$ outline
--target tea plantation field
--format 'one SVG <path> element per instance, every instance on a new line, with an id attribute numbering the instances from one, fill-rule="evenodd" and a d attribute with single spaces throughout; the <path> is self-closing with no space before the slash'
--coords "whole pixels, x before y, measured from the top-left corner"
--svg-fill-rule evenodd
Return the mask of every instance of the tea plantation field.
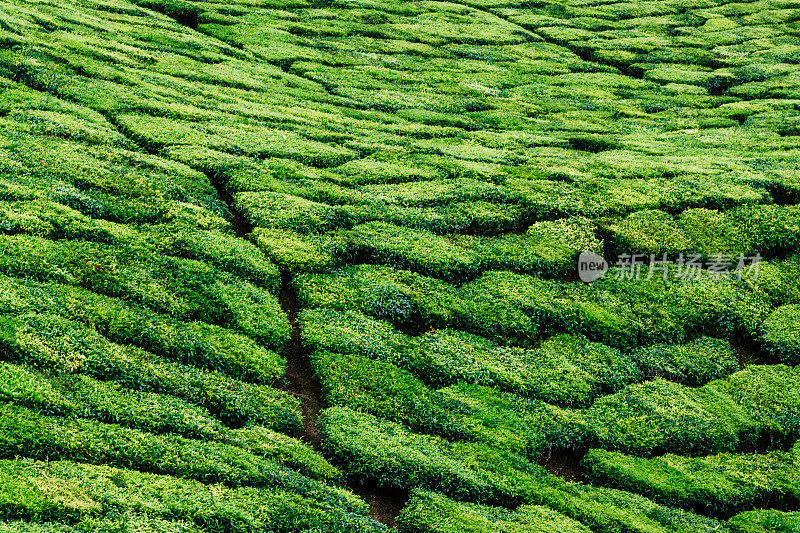
<path id="1" fill-rule="evenodd" d="M 793 0 L 0 0 L 0 533 L 379 533 L 760 533 L 800 533 L 800 77 L 800 4 Z M 592 284 L 579 280 L 578 259 L 592 251 L 612 266 Z"/>

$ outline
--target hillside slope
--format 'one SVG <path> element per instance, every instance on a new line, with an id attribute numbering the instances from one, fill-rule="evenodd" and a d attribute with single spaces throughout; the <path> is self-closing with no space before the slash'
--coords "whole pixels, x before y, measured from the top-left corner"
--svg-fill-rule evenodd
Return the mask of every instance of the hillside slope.
<path id="1" fill-rule="evenodd" d="M 800 290 L 800 8 L 792 1 L 418 0 L 233 0 L 13 0 L 0 3 L 0 533 L 147 532 L 425 532 L 787 532 L 800 530 Z M 585 250 L 601 255 L 612 268 L 592 284 L 578 281 L 577 260 Z"/>

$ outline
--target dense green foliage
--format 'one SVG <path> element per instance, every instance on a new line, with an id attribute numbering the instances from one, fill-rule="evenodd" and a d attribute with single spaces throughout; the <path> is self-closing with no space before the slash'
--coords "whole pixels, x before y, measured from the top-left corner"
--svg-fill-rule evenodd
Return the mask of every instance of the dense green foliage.
<path id="1" fill-rule="evenodd" d="M 589 529 L 581 524 L 545 507 L 537 506 L 523 506 L 513 512 L 500 508 L 455 502 L 439 494 L 419 491 L 415 493 L 401 514 L 399 530 L 406 533 L 424 532 L 447 533 L 466 532 L 475 533 L 486 532 L 511 533 L 521 531 L 538 531 L 544 533 L 589 533 Z"/>
<path id="2" fill-rule="evenodd" d="M 744 509 L 760 508 L 764 506 L 794 508 L 800 503 L 800 466 L 797 462 L 797 458 L 786 452 L 772 452 L 766 455 L 750 454 L 735 455 L 725 454 L 694 458 L 671 455 L 665 455 L 650 459 L 644 459 L 602 450 L 591 450 L 582 461 L 588 478 L 594 482 L 640 493 L 667 505 L 682 507 L 720 514 L 729 515 Z"/>
<path id="3" fill-rule="evenodd" d="M 330 533 L 387 531 L 351 491 L 408 495 L 397 524 L 406 533 L 472 531 L 616 533 L 785 533 L 798 531 L 798 441 L 800 430 L 800 254 L 800 8 L 789 0 L 662 0 L 432 0 L 8 0 L 0 12 L 0 533 Z M 594 283 L 580 283 L 576 263 L 587 250 L 605 257 L 611 268 Z"/>
<path id="4" fill-rule="evenodd" d="M 680 345 L 658 344 L 645 347 L 638 350 L 633 356 L 645 375 L 650 378 L 661 377 L 689 385 L 698 386 L 718 378 L 724 378 L 739 369 L 739 363 L 734 352 L 725 340 L 706 337 L 701 337 L 689 343 Z"/>
<path id="5" fill-rule="evenodd" d="M 796 531 L 800 524 L 800 513 L 796 512 L 785 512 L 770 510 L 759 510 L 740 513 L 731 519 L 728 523 L 732 532 L 739 533 L 785 533 Z"/>
<path id="6" fill-rule="evenodd" d="M 800 360 L 800 305 L 786 305 L 775 310 L 765 321 L 763 325 L 764 332 L 762 336 L 762 341 L 767 349 L 780 360 L 789 364 L 797 364 Z"/>

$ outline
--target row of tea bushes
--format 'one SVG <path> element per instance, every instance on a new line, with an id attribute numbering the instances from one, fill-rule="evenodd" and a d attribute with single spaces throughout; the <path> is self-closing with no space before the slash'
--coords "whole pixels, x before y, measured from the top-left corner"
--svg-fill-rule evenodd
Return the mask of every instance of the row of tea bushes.
<path id="1" fill-rule="evenodd" d="M 768 205 L 751 205 L 722 212 L 706 209 L 688 209 L 676 217 L 662 211 L 645 210 L 634 213 L 618 223 L 607 228 L 609 235 L 608 243 L 610 252 L 615 255 L 623 254 L 670 255 L 697 253 L 708 258 L 719 254 L 736 257 L 740 255 L 751 256 L 757 253 L 764 257 L 786 254 L 795 250 L 800 242 L 800 211 L 794 206 Z"/>
<path id="2" fill-rule="evenodd" d="M 8 357 L 43 370 L 55 370 L 63 372 L 81 372 L 86 366 L 99 363 L 107 358 L 104 352 L 120 350 L 105 337 L 86 327 L 83 323 L 50 314 L 25 313 L 20 315 L 0 314 L 0 328 L 2 341 Z M 219 371 L 259 383 L 272 383 L 281 375 L 285 367 L 285 362 L 278 354 L 262 348 L 250 339 L 219 328 L 207 328 L 201 323 L 180 323 L 183 327 L 170 331 L 147 330 L 155 334 L 157 340 L 165 340 L 174 346 L 174 351 L 159 350 L 162 346 L 148 346 L 146 338 L 142 339 L 147 348 L 156 348 L 154 352 L 168 359 L 210 370 Z M 116 341 L 125 342 L 125 337 L 135 334 L 136 330 L 131 328 L 111 337 Z M 214 333 L 221 333 L 220 337 L 213 337 Z M 201 333 L 194 337 L 193 332 Z M 124 315 L 117 318 L 127 319 Z M 148 326 L 140 323 L 139 327 Z M 200 349 L 192 349 L 199 345 Z"/>
<path id="3" fill-rule="evenodd" d="M 514 511 L 501 508 L 458 502 L 436 493 L 418 490 L 413 493 L 410 501 L 404 508 L 398 520 L 399 530 L 404 533 L 510 533 L 518 531 L 535 531 L 543 533 L 590 533 L 587 527 L 548 508 L 539 506 L 523 506 Z"/>
<path id="4" fill-rule="evenodd" d="M 534 223 L 522 234 L 510 234 L 498 237 L 441 236 L 428 231 L 379 222 L 363 224 L 337 236 L 333 254 L 346 262 L 365 262 L 405 269 L 453 283 L 474 279 L 480 272 L 492 269 L 505 269 L 551 277 L 572 277 L 578 254 L 585 250 L 601 251 L 601 242 L 593 235 L 594 225 L 589 219 L 576 217 L 567 219 Z"/>
<path id="5" fill-rule="evenodd" d="M 781 362 L 794 365 L 800 362 L 800 305 L 792 304 L 781 306 L 768 316 L 763 325 L 763 333 L 760 340 L 768 352 Z"/>
<path id="6" fill-rule="evenodd" d="M 220 371 L 230 370 L 238 376 L 270 383 L 282 374 L 284 363 L 275 352 L 265 348 L 246 336 L 226 328 L 201 322 L 184 322 L 117 298 L 100 295 L 78 287 L 56 283 L 39 283 L 25 279 L 0 277 L 3 293 L 0 300 L 0 310 L 18 315 L 41 313 L 44 321 L 51 324 L 50 329 L 72 332 L 77 338 L 92 335 L 93 340 L 81 343 L 87 347 L 108 342 L 88 330 L 96 330 L 113 342 L 140 347 L 167 358 Z M 290 328 L 282 312 L 278 309 L 284 319 L 276 328 L 280 342 L 275 338 L 274 349 L 281 349 Z M 52 315 L 62 315 L 61 321 Z"/>
<path id="7" fill-rule="evenodd" d="M 588 406 L 598 396 L 619 390 L 626 385 L 640 380 L 641 376 L 633 358 L 602 344 L 588 341 L 585 337 L 573 335 L 558 335 L 548 338 L 532 350 L 497 345 L 486 339 L 455 330 L 434 330 L 415 337 L 403 335 L 382 322 L 353 312 L 340 313 L 323 310 L 308 310 L 301 314 L 304 343 L 311 348 L 341 354 L 356 354 L 398 366 L 434 388 L 459 383 L 470 383 L 489 386 L 566 407 Z"/>
<path id="8" fill-rule="evenodd" d="M 693 388 L 660 379 L 630 386 L 617 393 L 599 398 L 586 412 L 587 420 L 600 447 L 608 450 L 617 450 L 636 455 L 645 456 L 666 452 L 694 455 L 702 455 L 751 448 L 762 438 L 774 446 L 793 442 L 800 434 L 800 390 L 797 379 L 797 370 L 783 365 L 770 366 L 751 366 L 726 378 L 713 381 L 699 388 Z"/>
<path id="9" fill-rule="evenodd" d="M 50 377 L 21 366 L 0 362 L 0 400 L 32 409 L 42 414 L 66 417 L 77 417 L 139 430 L 155 434 L 175 434 L 190 438 L 232 444 L 252 453 L 291 467 L 310 477 L 328 480 L 338 479 L 339 473 L 314 451 L 297 440 L 264 427 L 254 426 L 238 429 L 228 429 L 205 409 L 191 404 L 174 396 L 126 389 L 114 382 L 99 381 L 84 375 Z"/>
<path id="10" fill-rule="evenodd" d="M 760 265 L 758 278 L 745 281 L 753 291 L 762 295 L 771 305 L 776 306 L 791 304 L 800 304 L 800 291 L 794 281 L 800 274 L 800 255 L 794 254 L 781 261 L 765 261 Z"/>
<path id="11" fill-rule="evenodd" d="M 308 496 L 345 502 L 353 497 L 334 487 L 307 477 L 264 455 L 260 456 L 233 445 L 218 442 L 194 440 L 172 435 L 157 435 L 115 425 L 81 419 L 48 417 L 14 404 L 0 405 L 0 437 L 3 457 L 25 457 L 41 460 L 61 459 L 94 464 L 105 464 L 149 472 L 235 486 L 250 486 L 278 488 Z M 290 464 L 301 456 L 289 453 L 286 462 Z M 276 460 L 282 461 L 281 455 L 272 453 Z"/>
<path id="12" fill-rule="evenodd" d="M 0 522 L 0 532 L 5 533 L 88 533 L 114 531 L 126 531 L 133 530 L 143 533 L 199 533 L 203 531 L 201 528 L 185 521 L 167 520 L 139 515 L 131 513 L 119 518 L 88 518 L 81 520 L 78 524 L 68 525 L 58 522 L 34 522 L 18 521 Z"/>
<path id="13" fill-rule="evenodd" d="M 515 521 L 525 519 L 525 513 L 511 514 L 506 510 L 492 509 L 484 506 L 501 503 L 505 507 L 515 508 L 522 503 L 544 506 L 601 533 L 624 531 L 679 532 L 705 532 L 724 531 L 718 521 L 687 512 L 662 506 L 644 497 L 628 492 L 567 482 L 548 474 L 540 467 L 515 454 L 481 444 L 465 443 L 450 443 L 433 437 L 411 433 L 400 426 L 345 409 L 336 407 L 326 410 L 322 419 L 323 445 L 334 460 L 341 463 L 352 479 L 372 479 L 382 486 L 415 488 L 410 504 L 399 518 L 400 527 L 417 527 L 413 531 L 448 531 L 447 524 L 471 517 L 477 527 L 487 519 Z M 434 490 L 456 500 L 483 504 L 479 506 L 455 502 L 440 495 L 426 494 L 424 490 Z M 432 522 L 431 505 L 438 509 L 438 525 Z M 571 525 L 558 515 L 550 515 L 551 519 Z"/>
<path id="14" fill-rule="evenodd" d="M 509 393 L 505 393 L 492 388 L 473 385 L 460 384 L 439 390 L 453 411 L 452 418 L 470 440 L 521 455 L 532 461 L 543 461 L 553 452 L 566 450 L 577 453 L 587 447 L 592 435 L 582 412 L 564 409 L 542 401 L 528 399 Z"/>
<path id="15" fill-rule="evenodd" d="M 75 531 L 115 531 L 115 523 L 123 527 L 119 531 L 129 531 L 126 526 L 143 528 L 135 531 L 187 532 L 202 531 L 217 533 L 236 531 L 252 533 L 265 530 L 289 533 L 301 531 L 323 531 L 331 533 L 344 530 L 365 533 L 387 530 L 368 518 L 365 506 L 354 496 L 342 490 L 301 494 L 278 486 L 261 488 L 247 487 L 236 488 L 202 483 L 194 480 L 145 473 L 132 470 L 60 461 L 40 462 L 16 459 L 0 461 L 0 475 L 3 481 L 0 491 L 0 515 L 6 520 L 54 521 L 74 524 Z M 12 531 L 25 532 L 27 528 L 18 522 L 10 525 Z M 59 531 L 59 525 L 53 524 L 52 531 Z M 32 533 L 37 531 L 36 526 L 29 526 Z M 46 526 L 39 531 L 47 532 Z"/>
<path id="16" fill-rule="evenodd" d="M 151 311 L 72 287 L 54 284 L 41 284 L 2 277 L 3 288 L 0 305 L 8 314 L 3 315 L 3 358 L 54 373 L 85 373 L 98 379 L 115 381 L 129 389 L 169 394 L 203 407 L 229 425 L 258 424 L 289 433 L 297 432 L 301 426 L 299 401 L 277 389 L 231 377 L 236 375 L 272 384 L 281 376 L 285 364 L 277 354 L 264 350 L 249 339 L 221 328 L 200 323 L 185 323 L 172 320 Z M 77 318 L 79 322 L 46 313 L 48 310 Z M 93 330 L 101 331 L 117 342 L 111 342 Z M 146 352 L 135 344 L 153 350 Z M 40 315 L 29 311 L 44 311 Z"/>
<path id="17" fill-rule="evenodd" d="M 459 329 L 490 339 L 498 343 L 529 347 L 556 333 L 581 334 L 592 340 L 623 350 L 661 342 L 684 343 L 704 334 L 740 340 L 754 340 L 760 335 L 761 323 L 770 313 L 770 305 L 764 292 L 750 290 L 742 283 L 726 278 L 714 279 L 699 270 L 700 277 L 677 277 L 677 267 L 669 268 L 667 280 L 662 274 L 648 276 L 647 266 L 641 267 L 638 281 L 627 277 L 636 273 L 628 267 L 611 269 L 605 277 L 589 285 L 567 283 L 509 272 L 487 271 L 475 280 L 458 287 L 434 278 L 384 266 L 359 265 L 337 269 L 327 274 L 305 274 L 294 279 L 302 306 L 358 311 L 386 320 L 400 327 L 412 327 L 423 331 L 429 327 Z"/>
<path id="18" fill-rule="evenodd" d="M 126 390 L 116 383 L 99 381 L 84 375 L 72 375 L 53 378 L 21 366 L 0 362 L 0 374 L 2 381 L 0 396 L 4 401 L 27 407 L 46 414 L 62 416 L 76 416 L 138 429 L 155 434 L 174 433 L 190 438 L 206 440 L 221 440 L 225 433 L 225 428 L 219 421 L 212 418 L 206 410 L 174 397 L 160 394 Z"/>
<path id="19" fill-rule="evenodd" d="M 51 201 L 38 200 L 34 201 L 0 201 L 0 232 L 9 235 L 22 234 L 54 240 L 65 239 L 136 248 L 140 249 L 143 256 L 153 253 L 201 261 L 266 288 L 272 293 L 278 293 L 279 275 L 277 268 L 265 258 L 254 245 L 219 229 L 208 230 L 177 222 L 169 224 L 128 225 L 90 217 L 73 208 Z"/>
<path id="20" fill-rule="evenodd" d="M 221 272 L 208 264 L 193 260 L 163 256 L 143 248 L 104 245 L 82 241 L 51 241 L 40 237 L 17 236 L 0 236 L 0 247 L 4 251 L 0 260 L 0 272 L 7 275 L 82 287 L 106 296 L 131 300 L 180 320 L 198 320 L 234 329 L 254 338 L 268 348 L 281 349 L 289 335 L 289 327 L 276 297 L 265 289 Z"/>
<path id="21" fill-rule="evenodd" d="M 586 447 L 589 431 L 581 413 L 558 407 L 539 400 L 533 400 L 487 387 L 459 385 L 438 390 L 432 389 L 403 369 L 391 363 L 354 354 L 313 351 L 310 357 L 313 369 L 319 378 L 327 405 L 344 407 L 402 424 L 419 433 L 434 435 L 454 440 L 478 441 L 521 454 L 534 459 L 542 459 L 553 449 L 582 449 Z"/>
<path id="22" fill-rule="evenodd" d="M 730 516 L 740 511 L 766 507 L 793 509 L 800 503 L 800 467 L 796 453 L 772 452 L 765 454 L 724 454 L 693 458 L 668 454 L 650 459 L 646 459 L 602 450 L 592 450 L 583 458 L 582 467 L 588 480 L 595 484 L 606 485 L 638 493 L 651 498 L 667 506 L 693 509 L 716 516 Z"/>
<path id="23" fill-rule="evenodd" d="M 757 510 L 744 512 L 735 516 L 728 521 L 728 525 L 733 533 L 790 533 L 797 530 L 800 525 L 800 512 L 783 512 L 775 510 Z"/>
<path id="24" fill-rule="evenodd" d="M 637 365 L 642 371 L 645 377 L 650 379 L 660 377 L 690 386 L 699 386 L 716 379 L 723 378 L 739 370 L 739 362 L 734 351 L 725 340 L 709 337 L 700 337 L 686 344 L 657 344 L 644 347 L 634 352 L 633 357 Z"/>

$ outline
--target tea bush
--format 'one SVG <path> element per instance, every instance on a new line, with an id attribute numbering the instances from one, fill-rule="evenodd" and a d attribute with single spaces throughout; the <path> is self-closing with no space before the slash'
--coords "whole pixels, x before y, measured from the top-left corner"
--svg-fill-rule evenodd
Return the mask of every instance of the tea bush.
<path id="1" fill-rule="evenodd" d="M 638 379 L 639 373 L 632 361 L 615 349 L 588 341 L 581 336 L 558 335 L 543 342 L 535 349 L 528 350 L 497 346 L 482 338 L 458 331 L 443 330 L 419 336 L 419 345 L 405 356 L 405 364 L 421 379 L 434 385 L 446 385 L 462 382 L 491 386 L 563 406 L 586 406 L 600 394 L 617 390 Z"/>
<path id="2" fill-rule="evenodd" d="M 294 281 L 300 301 L 303 306 L 359 311 L 391 322 L 401 327 L 412 327 L 419 329 L 430 327 L 443 327 L 462 324 L 470 310 L 470 304 L 462 298 L 455 287 L 443 281 L 384 266 L 372 265 L 361 265 L 353 267 L 344 267 L 325 274 L 297 276 Z"/>
<path id="3" fill-rule="evenodd" d="M 718 254 L 731 256 L 760 254 L 766 257 L 783 254 L 795 248 L 800 234 L 797 229 L 798 213 L 794 206 L 761 205 L 739 207 L 723 212 L 707 209 L 686 209 L 676 219 L 664 212 L 649 210 L 633 213 L 617 224 L 611 225 L 608 229 L 612 236 L 610 243 L 615 253 L 639 253 L 660 256 L 664 254 L 699 253 L 704 257 L 712 257 Z"/>
<path id="4" fill-rule="evenodd" d="M 449 412 L 441 396 L 406 371 L 388 362 L 376 360 L 353 354 L 340 354 L 316 351 L 310 357 L 315 374 L 319 377 L 325 400 L 329 405 L 346 407 L 356 411 L 368 413 L 380 418 L 405 424 L 416 431 L 449 437 L 471 436 L 461 427 L 454 413 Z"/>
<path id="5" fill-rule="evenodd" d="M 540 274 L 549 277 L 563 278 L 573 274 L 578 256 L 583 251 L 601 251 L 601 243 L 594 235 L 591 220 L 577 217 L 563 220 L 538 222 L 531 225 L 524 235 L 509 234 L 498 238 L 478 239 L 470 246 L 484 259 L 483 268 L 491 270 L 508 270 L 525 274 Z"/>
<path id="6" fill-rule="evenodd" d="M 660 377 L 692 386 L 698 386 L 719 378 L 724 378 L 740 369 L 739 363 L 735 354 L 728 343 L 723 340 L 709 337 L 701 337 L 691 342 L 681 345 L 660 344 L 647 346 L 636 351 L 633 356 L 636 362 L 648 378 Z"/>
<path id="7" fill-rule="evenodd" d="M 559 480 L 540 487 L 538 495 L 532 501 L 541 505 L 545 505 L 564 515 L 579 521 L 596 531 L 603 533 L 610 533 L 618 531 L 651 531 L 663 533 L 670 532 L 696 532 L 709 533 L 722 530 L 724 526 L 717 520 L 690 512 L 660 505 L 642 496 L 624 491 L 575 483 L 569 483 Z"/>
<path id="8" fill-rule="evenodd" d="M 608 293 L 592 293 L 582 287 L 575 288 L 547 280 L 504 272 L 487 272 L 477 280 L 461 287 L 461 297 L 472 301 L 474 309 L 465 328 L 503 343 L 517 343 L 523 346 L 528 346 L 545 337 L 557 332 L 578 333 L 586 335 L 589 339 L 620 348 L 626 348 L 636 344 L 638 325 L 628 308 L 613 295 Z"/>
<path id="9" fill-rule="evenodd" d="M 400 531 L 407 533 L 488 532 L 509 532 L 527 530 L 546 532 L 586 533 L 590 531 L 587 527 L 556 512 L 541 506 L 523 506 L 514 511 L 498 508 L 458 502 L 436 493 L 423 491 L 415 491 L 398 519 Z"/>
<path id="10" fill-rule="evenodd" d="M 800 513 L 796 512 L 784 512 L 773 510 L 755 510 L 741 513 L 733 517 L 727 522 L 727 526 L 735 533 L 765 533 L 769 532 L 782 533 L 788 533 L 797 529 L 800 524 Z"/>
<path id="11" fill-rule="evenodd" d="M 165 526 L 171 520 L 185 524 L 185 530 L 191 531 L 194 524 L 201 530 L 222 531 L 232 528 L 251 533 L 266 528 L 287 533 L 297 526 L 322 527 L 331 522 L 342 524 L 356 532 L 385 531 L 383 527 L 368 519 L 364 505 L 353 496 L 343 491 L 334 491 L 327 500 L 322 494 L 306 497 L 276 488 L 232 488 L 168 476 L 149 474 L 131 470 L 61 461 L 39 462 L 27 460 L 4 460 L 0 465 L 4 481 L 0 503 L 4 515 L 12 519 L 32 516 L 78 522 L 77 531 L 108 531 L 102 526 L 119 520 L 123 526 L 152 525 L 154 531 L 165 531 L 158 527 L 160 521 Z"/>
<path id="12" fill-rule="evenodd" d="M 480 267 L 480 259 L 476 253 L 452 244 L 449 239 L 424 231 L 405 228 L 383 223 L 369 223 L 357 227 L 347 236 L 348 240 L 349 255 L 356 257 L 363 257 L 366 261 L 414 271 L 424 275 L 439 278 L 452 283 L 463 281 L 476 275 Z"/>
<path id="13" fill-rule="evenodd" d="M 128 391 L 113 383 L 98 381 L 86 376 L 78 376 L 66 378 L 51 378 L 19 366 L 0 362 L 0 373 L 4 378 L 2 394 L 4 400 L 50 414 L 71 415 L 140 429 L 153 433 L 176 433 L 192 438 L 220 440 L 226 431 L 221 424 L 209 416 L 208 412 L 173 397 L 150 393 Z"/>
<path id="14" fill-rule="evenodd" d="M 450 403 L 454 412 L 451 417 L 471 439 L 493 447 L 515 453 L 537 461 L 545 459 L 554 450 L 580 450 L 586 447 L 589 439 L 589 429 L 582 412 L 565 409 L 540 401 L 527 399 L 516 395 L 481 386 L 459 384 L 439 390 Z"/>
<path id="15" fill-rule="evenodd" d="M 681 453 L 695 455 L 731 451 L 755 442 L 762 428 L 761 420 L 726 394 L 709 387 L 699 389 L 687 387 L 660 379 L 643 383 L 630 385 L 621 391 L 598 399 L 586 413 L 588 423 L 601 447 L 605 449 L 622 451 L 635 455 L 648 456 L 664 452 Z"/>
<path id="16" fill-rule="evenodd" d="M 333 460 L 335 465 L 341 465 L 350 476 L 360 479 L 373 479 L 381 486 L 404 488 L 423 487 L 444 492 L 460 499 L 479 500 L 492 499 L 494 492 L 490 484 L 450 455 L 448 443 L 435 437 L 414 434 L 398 425 L 344 408 L 334 407 L 325 411 L 320 419 L 320 426 L 323 437 L 323 449 Z"/>
<path id="17" fill-rule="evenodd" d="M 312 235 L 304 235 L 295 232 L 276 229 L 256 228 L 252 234 L 253 240 L 268 258 L 282 269 L 292 273 L 299 273 L 309 271 L 318 271 L 327 269 L 334 265 L 334 259 L 329 246 L 324 240 L 316 238 Z"/>
<path id="18" fill-rule="evenodd" d="M 738 512 L 768 505 L 794 508 L 800 500 L 800 494 L 797 489 L 800 472 L 791 455 L 785 452 L 774 452 L 764 455 L 741 455 L 725 454 L 694 458 L 666 455 L 650 459 L 644 459 L 601 450 L 591 450 L 583 460 L 582 465 L 589 479 L 593 482 L 639 493 L 668 506 L 696 509 L 719 516 L 730 516 Z"/>
<path id="19" fill-rule="evenodd" d="M 416 344 L 416 339 L 403 334 L 384 322 L 353 312 L 342 312 L 324 309 L 303 310 L 299 317 L 304 345 L 312 350 L 320 350 L 343 354 L 357 354 L 373 359 L 397 363 L 402 361 L 404 352 Z"/>
<path id="20" fill-rule="evenodd" d="M 148 251 L 134 248 L 105 246 L 79 241 L 52 241 L 36 238 L 22 238 L 14 236 L 0 239 L 0 246 L 4 251 L 0 269 L 4 274 L 78 286 L 112 297 L 125 297 L 179 319 L 198 319 L 243 330 L 259 337 L 270 347 L 280 348 L 288 337 L 288 327 L 276 298 L 265 290 L 223 274 L 212 267 L 197 261 L 159 256 Z"/>
<path id="21" fill-rule="evenodd" d="M 260 347 L 247 337 L 235 335 L 221 328 L 208 328 L 200 323 L 189 323 L 180 328 L 160 330 L 148 327 L 145 331 L 156 336 L 155 342 L 149 343 L 147 338 L 139 339 L 141 344 L 166 358 L 212 370 L 216 370 L 258 382 L 271 383 L 282 373 L 285 363 L 278 355 Z M 106 338 L 89 329 L 81 323 L 49 314 L 24 314 L 14 317 L 0 316 L 0 340 L 13 358 L 44 370 L 55 369 L 65 372 L 72 372 L 82 369 L 90 360 L 105 360 L 104 350 L 114 349 Z M 118 330 L 109 335 L 113 341 L 124 342 L 138 331 L 132 328 L 128 330 Z M 117 315 L 113 318 L 123 319 L 112 326 L 123 327 L 130 316 Z M 149 324 L 139 322 L 140 328 Z"/>
<path id="22" fill-rule="evenodd" d="M 236 486 L 240 485 L 279 488 L 307 495 L 318 494 L 337 499 L 335 489 L 306 477 L 273 461 L 228 444 L 187 439 L 176 436 L 160 436 L 114 425 L 76 419 L 58 419 L 39 415 L 23 407 L 7 404 L 0 407 L 0 435 L 4 457 L 22 456 L 43 460 L 65 459 L 96 464 L 111 464 L 132 469 Z"/>
<path id="23" fill-rule="evenodd" d="M 800 387 L 797 380 L 798 369 L 781 365 L 750 365 L 743 370 L 723 379 L 711 382 L 704 387 L 710 391 L 718 391 L 732 398 L 753 419 L 758 420 L 762 436 L 767 437 L 770 444 L 779 446 L 793 443 L 800 435 Z"/>
<path id="24" fill-rule="evenodd" d="M 792 304 L 780 307 L 770 314 L 763 324 L 764 331 L 761 337 L 761 342 L 767 350 L 780 361 L 789 364 L 796 364 L 800 359 L 800 329 L 798 329 L 798 319 L 800 319 L 800 306 Z"/>

